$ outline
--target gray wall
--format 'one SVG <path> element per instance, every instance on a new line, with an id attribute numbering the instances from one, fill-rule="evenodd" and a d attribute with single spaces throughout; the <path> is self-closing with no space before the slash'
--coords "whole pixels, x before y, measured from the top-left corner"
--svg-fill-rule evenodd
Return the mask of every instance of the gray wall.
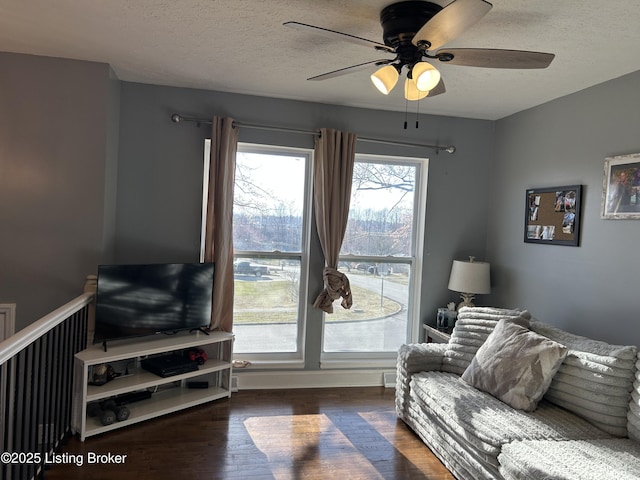
<path id="1" fill-rule="evenodd" d="M 118 84 L 110 80 L 109 65 L 0 52 L 0 199 L 0 303 L 16 303 L 16 330 L 21 329 L 80 294 L 87 274 L 95 273 L 97 262 L 114 258 L 108 252 L 109 237 L 107 212 L 109 199 L 115 203 L 115 186 L 107 192 L 105 171 L 108 167 L 115 172 L 118 113 Z"/>
<path id="2" fill-rule="evenodd" d="M 640 220 L 604 220 L 600 218 L 604 159 L 608 156 L 640 152 L 640 137 L 638 133 L 640 122 L 640 72 L 636 72 L 501 120 L 496 123 L 496 152 L 493 181 L 494 186 L 489 211 L 488 255 L 496 282 L 493 300 L 498 304 L 528 308 L 536 317 L 574 332 L 612 342 L 640 345 L 640 327 L 638 309 L 639 279 L 638 242 L 640 238 Z M 525 192 L 526 188 L 568 185 L 583 184 L 582 236 L 579 248 L 523 243 Z"/>
<path id="3" fill-rule="evenodd" d="M 80 293 L 86 274 L 95 273 L 97 264 L 115 262 L 190 261 L 198 259 L 201 198 L 202 145 L 209 128 L 169 122 L 173 111 L 192 116 L 230 115 L 242 122 L 311 129 L 327 126 L 354 131 L 360 135 L 410 142 L 454 144 L 459 148 L 453 156 L 428 150 L 360 144 L 361 152 L 430 157 L 422 319 L 433 322 L 433 311 L 456 297 L 445 289 L 452 259 L 472 255 L 492 261 L 493 294 L 479 299 L 479 303 L 528 308 L 541 319 L 572 331 L 614 342 L 640 344 L 640 328 L 636 326 L 637 261 L 634 248 L 640 233 L 640 221 L 603 220 L 599 218 L 604 157 L 640 151 L 637 127 L 640 122 L 640 71 L 495 122 L 421 115 L 419 129 L 403 130 L 404 114 L 221 93 L 119 82 L 105 64 L 5 53 L 0 53 L 0 226 L 0 303 L 18 303 L 17 328 L 22 328 Z M 577 248 L 526 244 L 522 241 L 525 188 L 578 183 L 584 185 L 581 245 Z M 311 147 L 311 137 L 243 129 L 240 141 Z M 314 268 L 319 272 L 322 261 L 315 259 Z M 312 296 L 320 286 L 312 283 Z"/>
<path id="4" fill-rule="evenodd" d="M 358 143 L 359 152 L 424 157 L 430 157 L 428 189 L 422 319 L 433 322 L 436 308 L 457 297 L 446 289 L 452 259 L 473 255 L 483 258 L 485 252 L 487 204 L 490 173 L 489 168 L 493 155 L 494 122 L 421 115 L 419 129 L 415 129 L 414 117 L 410 116 L 409 129 L 403 130 L 404 114 L 198 90 L 164 87 L 122 82 L 116 242 L 116 260 L 123 263 L 177 261 L 197 261 L 199 252 L 202 174 L 203 141 L 210 136 L 210 126 L 198 128 L 192 123 L 171 123 L 170 114 L 176 112 L 190 117 L 209 118 L 214 115 L 230 116 L 242 123 L 255 123 L 309 130 L 328 127 L 353 131 L 361 136 L 430 144 L 456 145 L 458 151 L 452 155 L 431 150 Z M 312 136 L 244 129 L 240 131 L 240 141 L 313 148 Z M 312 280 L 311 295 L 314 299 L 320 288 L 322 259 L 311 259 L 316 272 Z M 308 336 L 318 338 L 320 322 L 310 321 Z M 320 352 L 309 352 L 310 366 L 314 366 Z M 421 106 L 422 111 L 428 110 L 428 101 Z"/>

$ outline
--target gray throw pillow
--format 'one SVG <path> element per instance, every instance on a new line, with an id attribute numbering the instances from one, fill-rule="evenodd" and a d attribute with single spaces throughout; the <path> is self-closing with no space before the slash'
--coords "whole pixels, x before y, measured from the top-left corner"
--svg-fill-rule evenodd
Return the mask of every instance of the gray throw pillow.
<path id="1" fill-rule="evenodd" d="M 555 374 L 568 352 L 568 348 L 507 319 L 499 320 L 494 330 L 477 352 L 471 363 L 461 378 L 474 387 L 487 392 L 516 409 L 527 411 L 533 411 L 547 390 Z"/>
<path id="2" fill-rule="evenodd" d="M 462 307 L 458 313 L 458 318 L 446 348 L 442 364 L 442 371 L 461 375 L 470 364 L 478 349 L 485 341 L 502 318 L 516 319 L 528 328 L 531 316 L 529 312 L 518 309 L 504 309 L 493 307 Z"/>

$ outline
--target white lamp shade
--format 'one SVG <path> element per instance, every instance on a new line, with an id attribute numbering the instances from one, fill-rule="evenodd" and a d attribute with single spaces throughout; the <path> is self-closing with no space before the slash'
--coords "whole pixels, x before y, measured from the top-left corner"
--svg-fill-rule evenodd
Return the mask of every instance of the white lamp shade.
<path id="1" fill-rule="evenodd" d="M 428 62 L 417 62 L 412 69 L 412 77 L 416 83 L 417 89 L 424 92 L 428 92 L 437 86 L 441 78 L 440 72 Z"/>
<path id="2" fill-rule="evenodd" d="M 382 67 L 375 72 L 371 75 L 371 79 L 375 87 L 382 93 L 386 95 L 393 89 L 397 82 L 399 77 L 399 74 L 395 67 L 391 65 L 387 65 Z"/>
<path id="3" fill-rule="evenodd" d="M 407 78 L 405 81 L 405 98 L 410 101 L 416 101 L 426 97 L 429 92 L 427 91 L 422 91 L 418 90 L 415 82 L 413 79 Z"/>
<path id="4" fill-rule="evenodd" d="M 454 260 L 448 285 L 448 289 L 457 292 L 473 294 L 486 294 L 490 293 L 490 264 L 485 262 L 466 261 Z"/>

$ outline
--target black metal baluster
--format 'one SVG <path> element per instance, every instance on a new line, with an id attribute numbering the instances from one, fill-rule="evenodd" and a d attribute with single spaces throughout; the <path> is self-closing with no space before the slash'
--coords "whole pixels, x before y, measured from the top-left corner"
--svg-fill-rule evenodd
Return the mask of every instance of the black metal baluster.
<path id="1" fill-rule="evenodd" d="M 52 440 L 54 448 L 58 441 L 59 427 L 59 415 L 56 415 L 59 411 L 61 403 L 60 394 L 60 355 L 61 349 L 60 330 L 58 325 L 53 331 L 53 341 L 52 372 L 52 396 L 51 400 L 52 406 L 52 417 L 53 435 Z"/>
<path id="2" fill-rule="evenodd" d="M 62 407 L 60 410 L 62 417 L 61 436 L 58 442 L 65 441 L 69 433 L 69 428 L 71 416 L 71 397 L 72 383 L 71 381 L 73 369 L 72 359 L 73 357 L 72 346 L 73 342 L 71 336 L 71 322 L 68 321 L 63 324 L 63 338 L 65 339 L 63 363 L 63 375 L 62 384 L 63 388 L 62 395 Z"/>
<path id="3" fill-rule="evenodd" d="M 14 359 L 10 358 L 1 368 L 2 374 L 2 384 L 0 381 L 0 385 L 3 389 L 2 396 L 4 403 L 3 419 L 4 430 L 2 433 L 2 451 L 10 451 L 9 445 L 10 425 L 9 407 L 11 395 L 11 381 L 14 364 Z M 0 463 L 0 471 L 2 474 L 2 478 L 8 478 L 9 470 L 8 464 Z"/>
<path id="4" fill-rule="evenodd" d="M 44 441 L 43 450 L 47 453 L 51 452 L 51 438 L 52 434 L 51 429 L 52 414 L 51 401 L 51 392 L 53 364 L 52 355 L 52 332 L 48 332 L 44 338 L 45 348 L 45 371 L 44 375 L 45 385 L 43 397 L 44 402 L 43 407 L 43 435 Z"/>
<path id="5" fill-rule="evenodd" d="M 78 351 L 85 350 L 88 346 L 88 338 L 87 340 L 89 321 L 89 306 L 85 306 L 83 310 L 83 319 L 80 339 L 81 343 Z"/>
<path id="6" fill-rule="evenodd" d="M 15 389 L 13 439 L 10 452 L 24 452 L 24 439 L 26 428 L 25 401 L 25 389 L 28 382 L 28 377 L 29 373 L 27 363 L 26 352 L 23 350 L 17 354 L 16 373 L 16 385 Z M 23 466 L 19 464 L 13 464 L 13 470 L 15 478 L 22 478 L 22 474 Z"/>
<path id="7" fill-rule="evenodd" d="M 30 378 L 28 402 L 28 411 L 26 415 L 29 419 L 29 429 L 27 432 L 27 440 L 24 452 L 37 452 L 38 421 L 37 416 L 37 412 L 35 406 L 38 393 L 37 386 L 39 368 L 38 370 L 37 340 L 29 346 L 28 350 L 30 365 Z M 28 474 L 28 478 L 33 478 L 37 466 L 31 463 L 25 465 Z"/>
<path id="8" fill-rule="evenodd" d="M 45 339 L 44 337 L 40 337 L 37 342 L 38 360 L 38 389 L 36 404 L 35 408 L 37 412 L 38 423 L 37 438 L 37 450 L 41 455 L 41 460 L 38 467 L 39 471 L 39 478 L 44 478 L 45 458 L 45 452 L 44 450 L 45 442 L 44 438 L 45 430 L 44 409 L 43 411 L 44 400 L 45 378 L 44 373 L 46 369 L 46 359 L 44 355 L 44 347 Z"/>

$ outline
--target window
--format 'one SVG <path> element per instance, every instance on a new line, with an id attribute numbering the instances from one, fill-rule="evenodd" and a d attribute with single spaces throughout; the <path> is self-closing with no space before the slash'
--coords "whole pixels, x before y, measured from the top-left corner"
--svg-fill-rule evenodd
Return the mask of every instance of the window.
<path id="1" fill-rule="evenodd" d="M 354 167 L 349 219 L 341 251 L 339 268 L 349 277 L 353 295 L 353 307 L 345 311 L 337 301 L 333 314 L 325 314 L 323 342 L 323 359 L 353 356 L 395 356 L 398 347 L 409 339 L 418 313 L 417 295 L 411 294 L 421 269 L 418 252 L 421 251 L 424 197 L 422 190 L 425 161 L 373 156 L 357 155 Z"/>
<path id="2" fill-rule="evenodd" d="M 309 231 L 307 210 L 309 204 L 307 183 L 309 178 L 310 151 L 239 144 L 236 160 L 236 178 L 234 198 L 234 276 L 235 282 L 234 313 L 235 353 L 268 354 L 290 359 L 301 359 L 306 303 L 307 256 Z"/>
<path id="3" fill-rule="evenodd" d="M 427 162 L 423 159 L 383 157 L 357 154 L 355 163 L 349 219 L 341 253 L 339 269 L 349 276 L 355 302 L 351 310 L 344 310 L 337 301 L 333 314 L 327 315 L 310 307 L 320 291 L 309 291 L 309 265 L 321 265 L 323 260 L 318 241 L 310 241 L 316 226 L 311 226 L 312 184 L 312 150 L 239 143 L 236 161 L 236 180 L 234 196 L 234 332 L 236 336 L 233 354 L 262 366 L 303 364 L 327 366 L 353 360 L 381 360 L 381 365 L 389 366 L 395 359 L 397 348 L 404 342 L 417 339 L 419 334 L 418 316 L 424 217 L 425 211 Z M 311 357 L 305 359 L 305 344 Z M 205 158 L 209 156 L 207 143 Z"/>

